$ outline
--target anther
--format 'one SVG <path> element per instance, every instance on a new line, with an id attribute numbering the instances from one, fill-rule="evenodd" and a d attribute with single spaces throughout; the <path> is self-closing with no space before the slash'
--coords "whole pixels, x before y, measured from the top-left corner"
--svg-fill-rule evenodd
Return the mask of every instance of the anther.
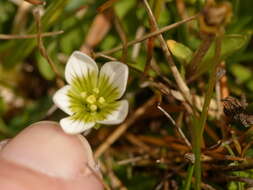
<path id="1" fill-rule="evenodd" d="M 99 97 L 99 98 L 98 102 L 102 104 L 106 101 L 105 100 L 104 97 Z"/>
<path id="2" fill-rule="evenodd" d="M 86 99 L 87 102 L 91 104 L 94 104 L 96 101 L 96 96 L 92 95 L 89 95 Z"/>
<path id="3" fill-rule="evenodd" d="M 97 109 L 97 105 L 93 104 L 91 105 L 90 106 L 90 110 L 92 111 L 96 111 Z"/>

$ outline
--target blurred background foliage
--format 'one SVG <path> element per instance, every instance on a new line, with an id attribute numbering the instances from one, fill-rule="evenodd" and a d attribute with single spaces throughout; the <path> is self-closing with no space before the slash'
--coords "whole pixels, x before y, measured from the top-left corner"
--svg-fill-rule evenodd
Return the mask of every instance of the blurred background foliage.
<path id="1" fill-rule="evenodd" d="M 57 90 L 56 75 L 46 60 L 39 52 L 35 38 L 31 39 L 11 39 L 5 40 L 0 38 L 0 138 L 4 139 L 15 136 L 18 132 L 31 123 L 45 119 L 58 121 L 64 114 L 58 110 L 52 114 L 52 94 Z M 41 21 L 43 32 L 49 32 L 63 30 L 64 33 L 43 38 L 47 52 L 58 70 L 63 77 L 65 63 L 72 52 L 86 46 L 90 35 L 88 35 L 97 15 L 99 14 L 98 10 L 106 1 L 88 0 L 57 0 L 51 1 L 47 0 L 43 10 L 43 15 Z M 252 64 L 253 58 L 252 45 L 253 19 L 252 10 L 253 0 L 231 0 L 233 16 L 225 30 L 225 34 L 222 39 L 221 56 L 226 63 L 227 86 L 231 95 L 238 97 L 245 95 L 249 103 L 253 102 L 253 83 Z M 109 28 L 101 38 L 97 32 L 99 41 L 92 46 L 92 51 L 97 52 L 109 50 L 119 45 L 122 41 L 110 16 L 111 12 L 118 17 L 128 41 L 135 40 L 138 31 L 142 31 L 141 36 L 151 31 L 149 20 L 142 2 L 137 0 L 119 0 L 112 4 L 113 10 L 109 9 L 105 11 L 109 18 L 109 27 L 107 22 L 100 23 L 102 28 Z M 172 168 L 181 165 L 175 159 L 175 165 L 160 164 L 148 165 L 137 165 L 131 164 L 122 166 L 118 165 L 113 161 L 112 168 L 128 189 L 133 190 L 159 189 L 159 185 L 170 173 L 172 178 L 171 188 L 176 183 L 174 189 L 183 187 L 184 181 L 184 175 L 176 175 Z M 190 61 L 203 40 L 199 32 L 199 26 L 197 21 L 192 21 L 185 25 L 181 25 L 162 34 L 167 42 L 183 78 L 187 79 L 187 68 L 192 66 Z M 32 11 L 35 6 L 21 0 L 1 0 L 0 5 L 0 34 L 20 35 L 36 33 L 36 26 Z M 147 44 L 142 42 L 140 50 L 137 56 L 133 55 L 134 46 L 128 47 L 126 63 L 131 66 L 130 78 L 126 96 L 130 102 L 133 111 L 158 91 L 151 87 L 140 87 L 143 82 L 142 73 L 147 62 Z M 177 22 L 183 19 L 185 15 L 181 14 L 178 7 L 178 0 L 150 0 L 149 2 L 156 17 L 160 28 Z M 131 132 L 137 135 L 150 135 L 156 137 L 164 136 L 163 132 L 169 136 L 174 134 L 173 130 L 167 126 L 168 122 L 163 115 L 154 116 L 150 113 L 142 119 L 134 124 L 147 127 L 132 128 Z M 214 54 L 214 45 L 213 43 L 204 58 L 197 66 L 197 79 L 188 84 L 191 90 L 201 96 L 204 94 L 207 81 L 207 75 L 211 67 Z M 172 82 L 173 78 L 158 41 L 154 41 L 154 47 L 152 54 L 161 73 Z M 205 2 L 204 0 L 184 0 L 186 16 L 191 16 L 199 13 Z M 243 189 L 243 185 L 234 182 L 227 184 L 226 188 L 218 183 L 214 185 L 216 189 Z M 178 117 L 182 108 L 176 100 L 166 100 L 168 104 L 178 105 L 176 111 L 171 111 L 173 117 Z M 101 137 L 95 132 L 91 137 L 100 139 L 96 142 L 91 141 L 94 147 L 98 146 L 98 142 L 102 143 Z M 127 158 L 130 153 L 123 152 L 116 156 L 116 160 Z M 118 51 L 111 55 L 117 59 L 121 59 L 122 51 Z M 115 148 L 123 146 L 126 140 L 124 139 L 115 144 Z M 100 57 L 96 59 L 100 63 L 104 63 L 108 59 Z M 168 146 L 161 147 L 160 152 L 166 154 Z M 155 78 L 159 76 L 150 69 L 149 74 Z M 235 174 L 248 176 L 253 174 L 237 172 Z M 220 130 L 214 127 L 214 131 L 220 136 Z M 249 110 L 253 110 L 253 105 L 249 104 Z M 104 130 L 112 131 L 113 127 Z M 250 147 L 247 154 L 253 151 Z M 109 133 L 103 132 L 101 136 Z M 239 127 L 240 131 L 244 129 Z"/>

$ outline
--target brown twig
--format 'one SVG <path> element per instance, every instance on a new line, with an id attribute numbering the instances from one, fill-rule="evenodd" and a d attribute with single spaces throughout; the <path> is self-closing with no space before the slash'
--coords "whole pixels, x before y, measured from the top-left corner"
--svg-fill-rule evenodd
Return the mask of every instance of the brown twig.
<path id="1" fill-rule="evenodd" d="M 192 99 L 189 88 L 181 76 L 173 60 L 172 56 L 168 47 L 161 33 L 160 35 L 159 33 L 158 38 L 159 40 L 165 55 L 168 63 L 179 89 L 182 93 L 188 103 L 190 104 L 192 103 Z M 155 28 L 157 31 L 159 28 L 157 22 L 149 5 L 147 0 L 143 0 L 144 4 L 151 21 L 152 21 Z"/>
<path id="2" fill-rule="evenodd" d="M 186 19 L 170 25 L 164 27 L 159 30 L 156 30 L 156 31 L 143 36 L 143 37 L 133 40 L 127 43 L 126 46 L 128 47 L 141 42 L 147 40 L 147 39 L 161 34 L 169 30 L 179 26 L 182 24 L 183 24 L 192 20 L 195 20 L 198 16 L 199 15 L 195 15 Z M 115 52 L 119 51 L 123 49 L 123 45 L 120 45 L 116 47 L 109 50 L 104 51 L 96 53 L 95 56 L 95 58 L 100 57 L 102 53 L 103 54 L 111 54 Z"/>
<path id="3" fill-rule="evenodd" d="M 25 0 L 25 1 L 30 3 L 34 5 L 41 5 L 45 3 L 45 1 L 37 0 Z"/>
<path id="4" fill-rule="evenodd" d="M 97 7 L 98 12 L 102 12 L 111 7 L 112 6 L 114 6 L 112 5 L 118 1 L 119 0 L 107 0 L 106 2 L 102 4 L 98 9 Z"/>
<path id="5" fill-rule="evenodd" d="M 10 34 L 12 35 L 6 34 L 0 34 L 0 40 L 5 40 L 20 39 L 28 39 L 35 38 L 39 35 L 38 34 L 34 34 L 22 35 L 14 35 Z M 58 35 L 64 33 L 64 31 L 53 31 L 55 32 L 51 32 L 41 33 L 41 37 L 50 37 L 56 35 Z"/>
<path id="6" fill-rule="evenodd" d="M 46 49 L 45 49 L 41 35 L 41 28 L 40 13 L 40 9 L 38 8 L 36 9 L 35 9 L 33 13 L 35 18 L 37 29 L 37 41 L 39 50 L 41 54 L 47 61 L 56 75 L 57 79 L 57 83 L 59 87 L 63 86 L 64 84 L 63 80 L 61 78 L 61 74 L 59 73 L 52 60 L 47 53 Z"/>
<path id="7" fill-rule="evenodd" d="M 112 61 L 116 61 L 117 59 L 111 56 L 103 54 L 100 54 L 100 57 L 105 58 Z M 92 57 L 94 57 L 93 53 L 92 52 Z"/>
<path id="8" fill-rule="evenodd" d="M 146 109 L 147 109 L 151 106 L 157 101 L 157 96 L 156 98 L 155 96 L 150 99 L 142 106 L 137 109 L 132 115 L 128 117 L 128 119 L 115 130 L 96 150 L 94 155 L 96 159 L 97 158 L 100 157 L 121 135 L 123 135 L 126 130 L 141 116 L 145 113 Z"/>

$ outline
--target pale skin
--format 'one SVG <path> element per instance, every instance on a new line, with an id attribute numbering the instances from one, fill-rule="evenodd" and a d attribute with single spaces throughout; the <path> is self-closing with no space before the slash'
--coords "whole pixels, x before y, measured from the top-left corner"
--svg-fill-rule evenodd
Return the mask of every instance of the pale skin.
<path id="1" fill-rule="evenodd" d="M 94 161 L 91 149 L 87 141 L 79 135 L 69 135 L 65 134 L 57 123 L 44 121 L 44 122 L 35 123 L 24 130 L 14 138 L 8 141 L 7 143 L 3 142 L 1 144 L 0 157 L 0 189 L 3 190 L 72 190 L 102 190 L 103 188 L 98 170 L 97 170 L 95 161 Z"/>

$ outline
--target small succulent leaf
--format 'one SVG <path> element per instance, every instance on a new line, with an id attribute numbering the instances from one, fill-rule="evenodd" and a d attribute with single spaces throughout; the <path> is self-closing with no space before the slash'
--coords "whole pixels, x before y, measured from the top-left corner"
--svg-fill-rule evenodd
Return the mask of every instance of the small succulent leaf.
<path id="1" fill-rule="evenodd" d="M 193 53 L 191 49 L 183 44 L 175 41 L 173 40 L 169 40 L 168 39 L 167 44 L 173 56 L 175 56 L 178 60 L 180 62 L 183 64 L 189 63 L 193 56 Z"/>

